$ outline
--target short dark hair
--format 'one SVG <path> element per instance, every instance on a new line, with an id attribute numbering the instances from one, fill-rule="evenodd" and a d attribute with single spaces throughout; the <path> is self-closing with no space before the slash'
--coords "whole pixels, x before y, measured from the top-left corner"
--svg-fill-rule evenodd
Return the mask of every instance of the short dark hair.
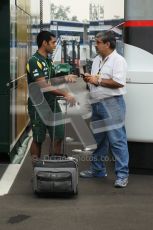
<path id="1" fill-rule="evenodd" d="M 102 40 L 103 42 L 104 43 L 109 42 L 110 43 L 110 47 L 111 49 L 115 49 L 116 47 L 116 42 L 115 33 L 112 31 L 107 31 L 105 32 L 99 32 L 96 36 L 96 38 L 98 38 Z"/>
<path id="2" fill-rule="evenodd" d="M 52 40 L 52 37 L 56 37 L 54 34 L 48 31 L 42 31 L 38 33 L 37 38 L 37 44 L 39 49 L 42 45 L 43 41 L 50 42 L 48 41 Z"/>

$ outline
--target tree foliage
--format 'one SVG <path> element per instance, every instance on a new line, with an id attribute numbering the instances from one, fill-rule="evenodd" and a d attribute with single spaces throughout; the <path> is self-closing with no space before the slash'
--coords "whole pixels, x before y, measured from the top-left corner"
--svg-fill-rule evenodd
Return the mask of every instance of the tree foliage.
<path id="1" fill-rule="evenodd" d="M 63 5 L 56 6 L 53 2 L 51 5 L 51 19 L 54 20 L 52 19 L 65 20 L 69 20 L 67 21 L 71 20 L 74 21 L 78 21 L 77 16 L 72 16 L 72 18 L 68 18 L 70 17 L 68 16 L 70 13 L 70 7 L 68 6 L 64 7 Z"/>
<path id="2" fill-rule="evenodd" d="M 77 16 L 73 15 L 75 16 L 72 16 L 71 20 L 74 21 L 78 21 Z"/>

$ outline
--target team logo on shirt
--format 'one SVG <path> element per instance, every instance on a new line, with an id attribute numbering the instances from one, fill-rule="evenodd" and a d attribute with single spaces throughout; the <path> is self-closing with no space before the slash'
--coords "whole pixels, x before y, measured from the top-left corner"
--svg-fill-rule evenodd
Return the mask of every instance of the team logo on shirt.
<path id="1" fill-rule="evenodd" d="M 38 61 L 37 60 L 37 65 L 42 71 L 42 67 L 43 68 L 41 63 Z"/>
<path id="2" fill-rule="evenodd" d="M 34 77 L 39 76 L 38 69 L 35 69 L 33 72 Z"/>

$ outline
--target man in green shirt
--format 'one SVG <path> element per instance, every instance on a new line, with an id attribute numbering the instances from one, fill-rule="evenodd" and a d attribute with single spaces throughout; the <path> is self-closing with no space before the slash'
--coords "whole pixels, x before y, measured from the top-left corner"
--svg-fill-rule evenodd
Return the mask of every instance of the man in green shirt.
<path id="1" fill-rule="evenodd" d="M 27 75 L 28 85 L 35 83 L 41 88 L 46 89 L 43 94 L 52 112 L 57 112 L 55 113 L 61 112 L 60 106 L 56 101 L 56 96 L 60 96 L 64 97 L 67 102 L 72 106 L 75 104 L 75 99 L 73 95 L 66 91 L 61 90 L 51 86 L 54 81 L 58 84 L 65 82 L 76 82 L 76 75 L 69 75 L 62 77 L 56 78 L 55 74 L 54 67 L 51 60 L 48 56 L 54 50 L 56 46 L 56 39 L 55 35 L 48 31 L 41 31 L 37 36 L 37 40 L 38 50 L 29 60 L 27 64 Z M 28 109 L 31 122 L 33 135 L 33 139 L 30 150 L 33 162 L 38 159 L 41 155 L 41 148 L 42 144 L 45 139 L 46 135 L 46 130 L 48 130 L 52 142 L 53 140 L 53 127 L 45 125 L 40 116 L 35 106 L 29 96 L 28 103 Z M 64 129 L 63 125 L 57 125 L 54 131 L 54 144 L 53 148 L 54 150 L 54 154 L 61 154 L 61 148 L 64 137 Z M 56 107 L 55 105 L 56 102 Z"/>

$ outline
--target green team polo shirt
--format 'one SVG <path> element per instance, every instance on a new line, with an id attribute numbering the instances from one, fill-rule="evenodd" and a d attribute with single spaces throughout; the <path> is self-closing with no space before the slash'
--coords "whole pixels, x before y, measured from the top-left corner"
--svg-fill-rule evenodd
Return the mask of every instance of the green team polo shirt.
<path id="1" fill-rule="evenodd" d="M 29 60 L 26 67 L 27 69 L 27 76 L 28 84 L 35 82 L 37 78 L 43 77 L 47 80 L 46 81 L 50 80 L 51 78 L 55 77 L 55 71 L 51 59 L 47 58 L 46 58 L 41 55 L 37 51 Z M 46 128 L 44 124 L 32 103 L 30 99 L 28 101 L 28 108 L 29 114 L 31 121 L 33 133 L 33 139 L 39 143 L 41 143 L 44 141 L 46 133 Z M 53 138 L 53 134 L 55 138 L 60 140 L 64 138 L 64 126 L 62 125 L 56 125 L 55 129 L 51 126 L 47 126 L 48 131 L 51 138 L 52 140 Z M 61 112 L 60 106 L 59 105 L 57 101 L 56 106 L 55 105 L 55 98 L 56 96 L 50 92 L 45 92 L 44 95 L 53 112 Z"/>
<path id="2" fill-rule="evenodd" d="M 43 77 L 47 80 L 45 81 L 50 81 L 51 78 L 55 77 L 55 70 L 51 59 L 50 58 L 46 58 L 40 54 L 39 55 L 38 50 L 29 60 L 26 67 L 27 71 L 27 76 L 28 84 L 35 82 L 38 78 Z M 48 92 L 47 91 L 44 95 L 47 101 L 53 101 L 55 99 L 55 95 Z"/>

